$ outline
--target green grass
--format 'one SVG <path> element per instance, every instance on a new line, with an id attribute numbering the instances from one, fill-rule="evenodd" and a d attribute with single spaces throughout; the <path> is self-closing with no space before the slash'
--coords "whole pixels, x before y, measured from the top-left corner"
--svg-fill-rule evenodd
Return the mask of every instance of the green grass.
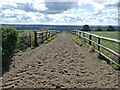
<path id="1" fill-rule="evenodd" d="M 118 36 L 120 33 L 120 32 L 114 31 L 106 32 L 108 31 L 105 31 L 101 32 L 89 32 L 100 36 L 116 39 L 119 39 L 120 41 L 120 37 Z M 120 45 L 119 44 L 108 41 L 104 40 L 101 40 L 101 44 L 106 47 L 110 48 L 112 50 L 118 53 L 120 53 L 120 48 L 119 50 Z M 101 48 L 100 51 L 109 57 L 117 62 L 118 62 L 119 58 L 116 56 L 112 54 L 106 50 Z M 111 64 L 115 69 L 118 68 L 115 64 Z M 94 38 L 93 39 L 94 41 L 98 41 Z M 94 47 L 97 48 L 97 46 Z"/>
<path id="2" fill-rule="evenodd" d="M 115 39 L 119 39 L 120 41 L 118 34 L 120 34 L 120 32 L 115 31 L 113 32 L 108 32 L 102 31 L 104 32 L 90 32 L 94 34 L 95 34 L 106 37 Z M 119 48 L 120 45 L 109 41 L 103 40 L 101 40 L 101 44 L 117 52 L 118 53 L 120 53 Z M 94 41 L 98 41 L 94 38 L 93 37 Z"/>
<path id="3" fill-rule="evenodd" d="M 90 32 L 94 34 L 95 34 L 106 37 L 115 39 L 119 39 L 120 41 L 119 33 L 120 35 L 120 32 L 115 31 L 113 32 Z M 101 44 L 102 43 L 105 47 L 106 46 L 119 53 L 120 53 L 119 50 L 119 45 L 111 42 L 110 41 L 102 40 Z"/>
<path id="4" fill-rule="evenodd" d="M 101 44 L 117 52 L 118 53 L 120 53 L 119 50 L 120 50 L 119 47 L 120 45 L 109 41 L 103 40 L 101 40 Z M 116 32 L 89 32 L 91 33 L 106 37 L 113 38 L 114 39 L 118 39 L 118 32 L 114 31 Z M 109 57 L 117 62 L 118 62 L 119 58 L 107 51 L 101 48 L 100 47 L 100 51 L 105 54 L 105 55 Z M 77 44 L 82 43 L 84 45 L 85 42 L 83 42 L 84 40 L 79 38 L 75 35 L 69 34 L 70 36 Z M 91 45 L 89 49 L 90 49 L 90 52 L 94 52 L 95 51 L 93 50 L 98 48 L 98 46 L 92 43 L 92 47 Z M 114 64 L 110 64 L 114 69 L 119 69 L 117 68 L 119 67 Z M 96 42 L 97 42 L 97 38 L 94 38 L 93 36 L 92 40 Z M 88 37 L 87 34 L 86 37 Z M 86 41 L 87 43 L 89 42 L 87 41 Z M 87 44 L 86 44 L 87 46 L 89 45 Z"/>
<path id="5" fill-rule="evenodd" d="M 20 31 L 20 35 L 18 36 L 27 35 L 31 34 L 32 42 L 32 49 L 34 47 L 33 43 L 34 45 L 34 31 L 30 30 L 23 30 L 25 31 Z M 59 35 L 60 34 L 56 34 L 56 35 L 50 37 L 42 43 L 45 43 L 43 44 L 50 42 L 51 41 Z M 41 41 L 40 37 L 39 39 L 38 37 L 38 41 Z M 39 29 L 38 31 L 40 31 Z"/>
<path id="6" fill-rule="evenodd" d="M 81 46 L 86 45 L 84 41 L 80 40 L 80 38 L 79 38 L 75 35 L 68 33 L 67 33 L 77 45 Z"/>
<path id="7" fill-rule="evenodd" d="M 33 36 L 34 32 L 31 30 L 26 30 L 22 31 L 19 31 L 20 35 L 25 35 L 32 34 Z"/>
<path id="8" fill-rule="evenodd" d="M 44 41 L 44 45 L 45 44 L 51 41 L 59 35 L 60 34 L 55 34 L 57 35 L 54 35 L 50 37 L 46 40 Z"/>
<path id="9" fill-rule="evenodd" d="M 120 33 L 120 32 L 116 31 L 101 31 L 103 32 L 99 31 L 101 32 L 97 31 L 99 32 L 95 31 L 91 32 L 93 31 L 89 32 L 95 34 L 96 34 L 101 36 L 111 38 L 115 39 L 119 39 L 120 41 L 120 35 L 119 37 Z"/>

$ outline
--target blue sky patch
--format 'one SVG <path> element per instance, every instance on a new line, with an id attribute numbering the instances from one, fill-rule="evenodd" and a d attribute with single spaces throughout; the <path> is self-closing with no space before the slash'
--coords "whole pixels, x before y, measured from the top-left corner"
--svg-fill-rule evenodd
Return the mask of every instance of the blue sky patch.
<path id="1" fill-rule="evenodd" d="M 94 13 L 94 9 L 92 4 L 84 4 L 86 5 L 82 4 L 83 5 L 79 6 L 87 11 L 92 13 L 93 11 Z"/>

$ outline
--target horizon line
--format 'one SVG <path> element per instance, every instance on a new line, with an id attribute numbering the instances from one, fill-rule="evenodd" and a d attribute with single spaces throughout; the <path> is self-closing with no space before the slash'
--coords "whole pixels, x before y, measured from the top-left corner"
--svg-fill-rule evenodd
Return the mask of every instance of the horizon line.
<path id="1" fill-rule="evenodd" d="M 81 26 L 85 25 L 94 26 L 109 26 L 110 25 L 114 26 L 118 26 L 120 25 L 116 25 L 108 24 L 109 25 L 105 24 L 104 25 L 102 24 L 94 25 L 90 24 L 92 25 L 88 24 L 84 24 L 80 25 L 76 24 L 46 24 L 36 23 L 2 23 L 1 25 L 0 23 L 0 27 L 2 24 L 4 24 L 8 25 L 6 24 L 14 25 L 12 24 L 17 25 L 55 25 L 62 26 L 60 25 L 67 26 Z"/>

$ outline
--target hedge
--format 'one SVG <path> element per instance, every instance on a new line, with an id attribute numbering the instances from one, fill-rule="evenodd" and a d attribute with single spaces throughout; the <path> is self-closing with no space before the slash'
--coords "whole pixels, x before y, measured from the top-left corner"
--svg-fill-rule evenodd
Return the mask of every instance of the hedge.
<path id="1" fill-rule="evenodd" d="M 13 56 L 18 43 L 18 37 L 19 35 L 17 30 L 13 28 L 2 28 L 2 65 L 3 71 L 9 68 L 10 65 L 12 61 L 11 59 Z"/>

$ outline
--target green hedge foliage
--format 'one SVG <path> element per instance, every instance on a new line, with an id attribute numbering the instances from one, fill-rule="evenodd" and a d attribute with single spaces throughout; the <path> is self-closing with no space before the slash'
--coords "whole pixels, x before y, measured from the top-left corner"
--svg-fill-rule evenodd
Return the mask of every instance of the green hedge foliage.
<path id="1" fill-rule="evenodd" d="M 13 56 L 18 43 L 18 37 L 19 35 L 17 30 L 13 28 L 2 28 L 2 63 L 3 69 L 5 69 L 9 67 L 9 66 L 12 61 L 11 59 Z"/>

